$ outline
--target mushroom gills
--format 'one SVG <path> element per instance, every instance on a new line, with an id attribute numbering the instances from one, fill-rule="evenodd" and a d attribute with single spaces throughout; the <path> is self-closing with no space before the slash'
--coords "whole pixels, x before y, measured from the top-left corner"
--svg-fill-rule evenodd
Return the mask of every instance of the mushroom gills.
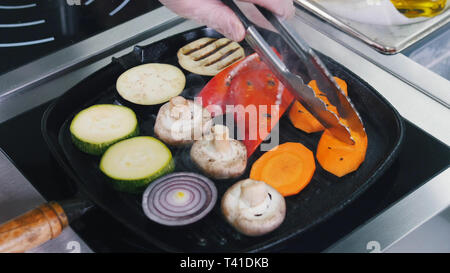
<path id="1" fill-rule="evenodd" d="M 222 199 L 222 211 L 227 221 L 240 232 L 249 236 L 259 236 L 270 232 L 276 229 L 284 221 L 286 210 L 286 206 L 284 197 L 269 185 L 261 181 L 247 179 L 238 182 L 227 190 Z"/>

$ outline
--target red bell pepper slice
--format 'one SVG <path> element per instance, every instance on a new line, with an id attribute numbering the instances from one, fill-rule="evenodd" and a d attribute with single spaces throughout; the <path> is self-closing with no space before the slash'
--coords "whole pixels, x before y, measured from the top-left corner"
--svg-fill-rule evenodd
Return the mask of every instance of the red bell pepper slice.
<path id="1" fill-rule="evenodd" d="M 203 104 L 214 116 L 232 112 L 235 114 L 235 119 L 238 129 L 241 133 L 242 140 L 247 149 L 248 158 L 270 133 L 293 100 L 293 96 L 290 93 L 279 81 L 266 65 L 260 60 L 259 56 L 255 53 L 236 63 L 227 68 L 212 78 L 199 94 Z"/>

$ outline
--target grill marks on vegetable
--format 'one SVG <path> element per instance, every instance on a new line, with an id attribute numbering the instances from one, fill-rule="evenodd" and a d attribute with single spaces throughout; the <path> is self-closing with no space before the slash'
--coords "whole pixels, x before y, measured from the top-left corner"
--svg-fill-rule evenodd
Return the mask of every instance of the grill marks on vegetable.
<path id="1" fill-rule="evenodd" d="M 230 60 L 226 63 L 220 66 L 219 69 L 221 70 L 227 67 L 237 61 L 241 59 L 242 57 L 243 56 L 240 56 L 236 57 Z M 220 60 L 224 59 L 232 54 L 236 51 L 240 49 L 238 48 L 236 48 L 232 53 L 224 58 L 222 58 L 219 60 L 217 60 L 217 62 L 222 61 Z"/>
<path id="2" fill-rule="evenodd" d="M 271 86 L 275 86 L 276 84 L 274 80 L 270 79 L 269 81 L 268 79 L 268 85 Z"/>
<path id="3" fill-rule="evenodd" d="M 216 45 L 216 48 L 212 48 L 212 49 L 213 50 L 209 51 L 211 48 L 210 48 L 206 50 L 201 50 L 202 49 L 206 47 L 205 45 L 198 49 L 202 51 L 200 53 L 200 55 L 193 60 L 198 61 L 208 57 L 214 54 L 223 48 L 229 45 L 233 41 L 229 40 L 231 41 L 226 41 L 225 43 Z M 206 43 L 208 44 L 208 45 L 213 43 L 210 42 Z M 216 38 L 215 42 L 217 40 Z M 191 52 L 192 54 L 192 51 Z"/>
<path id="4" fill-rule="evenodd" d="M 211 39 L 211 40 L 199 45 L 196 47 L 189 49 L 186 50 L 188 51 L 184 51 L 183 54 L 187 56 L 213 43 L 219 39 Z"/>
<path id="5" fill-rule="evenodd" d="M 187 45 L 181 49 L 181 54 L 185 57 L 190 59 L 192 63 L 196 63 L 197 65 L 205 67 L 205 68 L 214 67 L 215 70 L 221 70 L 225 68 L 244 57 L 244 53 L 242 47 L 237 43 L 225 38 L 218 39 L 212 38 L 204 38 L 193 42 L 193 43 Z"/>
<path id="6" fill-rule="evenodd" d="M 199 54 L 192 59 L 195 61 L 200 61 L 208 58 L 209 57 L 215 57 L 203 65 L 207 67 L 219 62 L 220 61 L 225 59 L 232 54 L 240 49 L 240 47 L 233 45 L 231 40 L 224 41 L 224 43 L 219 40 L 215 39 L 215 40 L 203 44 L 197 48 L 189 51 L 186 55 L 190 55 L 196 52 Z M 242 57 L 241 55 L 237 57 L 227 61 L 224 65 L 220 66 L 220 70 L 230 65 Z"/>

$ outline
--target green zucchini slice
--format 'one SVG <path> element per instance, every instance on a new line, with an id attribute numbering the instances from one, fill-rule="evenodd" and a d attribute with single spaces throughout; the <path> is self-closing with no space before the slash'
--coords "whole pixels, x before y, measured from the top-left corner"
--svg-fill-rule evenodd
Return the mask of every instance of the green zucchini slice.
<path id="1" fill-rule="evenodd" d="M 158 178 L 173 171 L 175 166 L 170 150 L 159 140 L 155 138 L 146 136 L 140 136 L 121 141 L 111 146 L 104 154 L 100 163 L 100 170 L 111 179 L 113 185 L 117 190 L 134 193 L 138 193 L 144 191 L 148 184 Z"/>
<path id="2" fill-rule="evenodd" d="M 123 106 L 108 104 L 100 104 L 89 107 L 83 110 L 76 115 L 72 121 L 70 128 L 73 143 L 77 148 L 86 153 L 94 155 L 101 155 L 112 145 L 118 141 L 138 135 L 139 132 L 138 123 L 135 113 L 130 109 Z"/>

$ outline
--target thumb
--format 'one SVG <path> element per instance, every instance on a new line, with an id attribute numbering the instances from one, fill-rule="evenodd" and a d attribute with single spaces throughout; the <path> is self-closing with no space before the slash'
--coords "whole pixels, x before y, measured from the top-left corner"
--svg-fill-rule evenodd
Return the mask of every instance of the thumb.
<path id="1" fill-rule="evenodd" d="M 231 9 L 230 9 L 219 0 L 191 0 L 187 1 L 183 0 L 160 0 L 166 7 L 183 17 L 195 20 L 199 23 L 207 26 L 213 28 L 228 38 L 238 42 L 244 39 L 245 35 L 245 30 L 239 19 Z"/>

